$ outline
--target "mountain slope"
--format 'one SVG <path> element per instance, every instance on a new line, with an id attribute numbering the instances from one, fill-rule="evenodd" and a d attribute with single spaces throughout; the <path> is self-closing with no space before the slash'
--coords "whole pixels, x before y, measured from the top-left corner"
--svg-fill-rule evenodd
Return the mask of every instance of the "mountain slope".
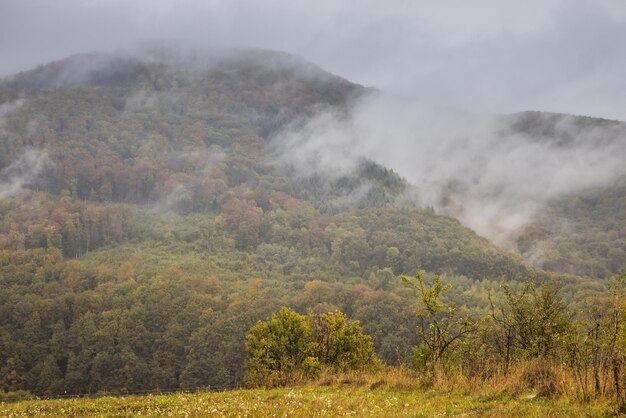
<path id="1" fill-rule="evenodd" d="M 610 277 L 620 272 L 626 271 L 626 179 L 622 179 L 612 186 L 599 189 L 594 189 L 557 199 L 546 209 L 536 221 L 522 230 L 517 238 L 517 246 L 522 255 L 535 265 L 548 270 L 597 277 Z"/>
<path id="2" fill-rule="evenodd" d="M 474 315 L 487 313 L 488 293 L 504 277 L 515 287 L 525 280 L 543 281 L 549 274 L 527 266 L 520 256 L 501 250 L 455 220 L 403 203 L 408 184 L 392 171 L 366 160 L 354 172 L 338 179 L 315 173 L 310 179 L 295 176 L 266 151 L 273 132 L 331 106 L 340 113 L 368 90 L 283 53 L 249 50 L 223 56 L 179 56 L 163 51 L 133 58 L 89 55 L 70 58 L 5 80 L 0 89 L 0 218 L 0 364 L 1 388 L 6 391 L 25 389 L 42 395 L 110 390 L 135 391 L 157 387 L 178 388 L 231 384 L 240 381 L 244 370 L 244 336 L 253 324 L 285 304 L 302 311 L 340 309 L 363 323 L 381 357 L 392 365 L 408 361 L 416 338 L 413 325 L 415 295 L 396 280 L 398 273 L 413 274 L 419 268 L 448 275 L 455 288 L 451 298 Z M 585 282 L 584 293 L 602 293 L 602 283 Z M 562 282 L 572 288 L 584 282 L 571 277 Z"/>
<path id="3" fill-rule="evenodd" d="M 547 270 L 565 273 L 606 278 L 626 270 L 626 177 L 615 175 L 613 181 L 599 186 L 586 188 L 550 199 L 545 209 L 532 222 L 517 233 L 516 244 L 518 251 L 532 264 Z M 591 152 L 596 148 L 609 147 L 616 143 L 626 144 L 626 123 L 617 121 L 580 116 L 540 112 L 523 112 L 502 118 L 503 134 L 514 135 L 522 134 L 533 140 L 566 149 L 578 146 Z M 572 152 L 572 159 L 577 156 Z"/>

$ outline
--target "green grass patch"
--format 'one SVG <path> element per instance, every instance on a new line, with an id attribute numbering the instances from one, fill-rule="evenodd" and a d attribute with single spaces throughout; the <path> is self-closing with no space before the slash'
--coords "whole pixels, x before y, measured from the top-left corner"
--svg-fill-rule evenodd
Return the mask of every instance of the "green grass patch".
<path id="1" fill-rule="evenodd" d="M 443 393 L 430 390 L 398 390 L 387 388 L 370 389 L 366 387 L 300 387 L 290 388 L 243 390 L 215 393 L 202 392 L 190 394 L 152 395 L 145 396 L 111 397 L 90 399 L 34 400 L 0 404 L 0 416 L 15 417 L 36 417 L 94 416 L 105 417 L 158 416 L 227 416 L 231 417 L 298 416 L 336 416 L 415 417 L 450 416 L 537 417 L 591 417 L 614 416 L 614 409 L 608 403 L 578 404 L 562 400 L 515 398 L 504 395 L 467 395 L 453 392 Z"/>

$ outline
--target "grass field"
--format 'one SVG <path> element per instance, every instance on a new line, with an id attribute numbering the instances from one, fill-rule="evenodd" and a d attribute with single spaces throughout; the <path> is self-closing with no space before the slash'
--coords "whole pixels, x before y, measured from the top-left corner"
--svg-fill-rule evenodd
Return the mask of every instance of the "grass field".
<path id="1" fill-rule="evenodd" d="M 359 387 L 308 387 L 242 390 L 224 392 L 138 396 L 48 400 L 34 400 L 0 404 L 0 417 L 71 417 L 86 416 L 119 417 L 149 416 L 154 417 L 173 416 L 177 417 L 216 416 L 248 417 L 325 416 L 428 417 L 443 416 L 544 417 L 579 417 L 614 416 L 614 408 L 608 403 L 579 404 L 561 400 L 552 400 L 528 396 L 512 397 L 504 393 L 496 393 L 480 395 L 465 395 L 461 393 L 445 393 L 426 390 Z"/>

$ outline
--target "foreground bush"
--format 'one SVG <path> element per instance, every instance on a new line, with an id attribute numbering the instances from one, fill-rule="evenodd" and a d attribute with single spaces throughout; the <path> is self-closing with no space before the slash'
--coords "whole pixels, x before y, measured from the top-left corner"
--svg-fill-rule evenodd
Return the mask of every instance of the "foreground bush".
<path id="1" fill-rule="evenodd" d="M 358 321 L 351 321 L 343 313 L 338 311 L 321 314 L 309 314 L 304 316 L 283 307 L 267 321 L 260 321 L 250 329 L 247 339 L 246 348 L 248 355 L 246 383 L 251 386 L 276 386 L 295 383 L 318 376 L 322 369 L 334 372 L 362 371 L 375 369 L 381 364 L 375 355 L 371 338 L 364 334 Z"/>

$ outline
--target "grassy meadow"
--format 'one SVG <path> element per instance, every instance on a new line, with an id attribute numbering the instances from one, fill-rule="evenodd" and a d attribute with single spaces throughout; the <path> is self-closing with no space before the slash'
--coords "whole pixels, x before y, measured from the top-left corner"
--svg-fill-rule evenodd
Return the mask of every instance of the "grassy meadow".
<path id="1" fill-rule="evenodd" d="M 172 416 L 176 417 L 203 416 L 254 417 L 316 416 L 432 417 L 437 416 L 547 417 L 589 417 L 616 416 L 614 404 L 606 399 L 583 404 L 563 396 L 552 398 L 541 397 L 532 392 L 513 394 L 509 391 L 498 388 L 479 390 L 446 390 L 420 388 L 408 381 L 399 379 L 393 381 L 377 380 L 369 378 L 341 377 L 320 380 L 314 384 L 303 386 L 266 389 L 245 389 L 221 392 L 203 392 L 160 395 L 59 399 L 22 401 L 13 403 L 0 403 L 0 417 L 76 417 L 87 416 L 110 417 L 125 417 L 144 416 L 155 417 Z"/>

